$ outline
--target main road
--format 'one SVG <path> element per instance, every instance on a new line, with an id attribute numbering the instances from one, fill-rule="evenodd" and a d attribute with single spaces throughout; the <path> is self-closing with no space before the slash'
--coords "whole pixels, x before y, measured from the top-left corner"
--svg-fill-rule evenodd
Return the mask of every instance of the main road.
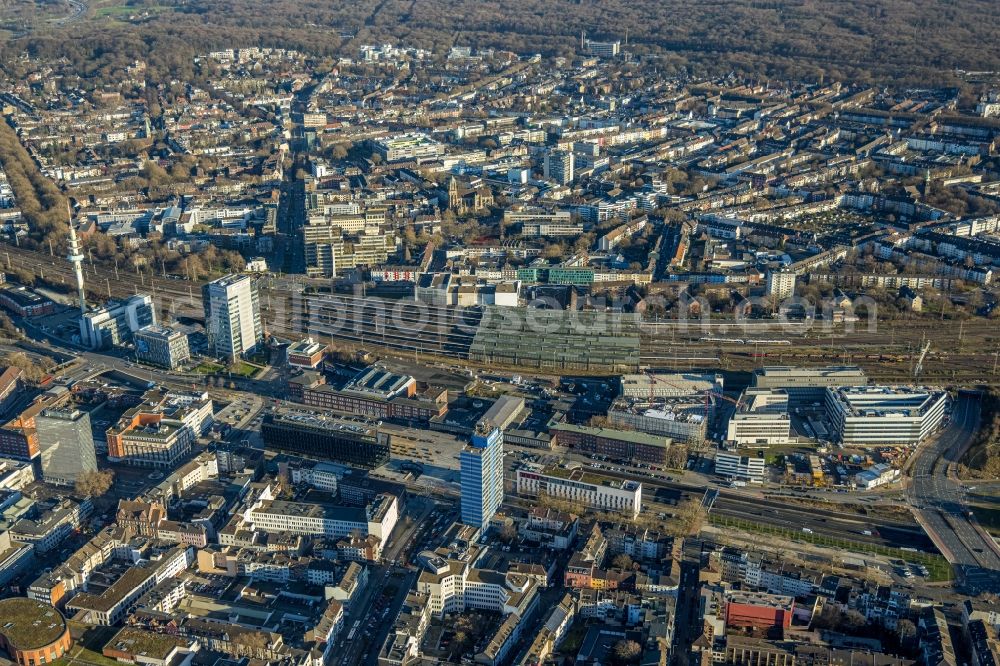
<path id="1" fill-rule="evenodd" d="M 965 490 L 948 472 L 956 464 L 971 444 L 980 422 L 980 401 L 977 395 L 962 393 L 957 399 L 950 424 L 935 438 L 923 445 L 915 452 L 911 471 L 912 481 L 908 490 L 908 500 L 916 516 L 939 549 L 958 572 L 960 582 L 972 593 L 989 590 L 1000 590 L 1000 548 L 971 515 L 964 500 Z"/>

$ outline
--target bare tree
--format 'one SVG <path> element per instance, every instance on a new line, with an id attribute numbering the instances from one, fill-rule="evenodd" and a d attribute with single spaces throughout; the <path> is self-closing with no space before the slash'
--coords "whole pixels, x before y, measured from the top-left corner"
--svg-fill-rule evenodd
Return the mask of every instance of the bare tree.
<path id="1" fill-rule="evenodd" d="M 615 644 L 613 652 L 615 661 L 620 664 L 627 664 L 637 659 L 641 653 L 641 645 L 635 641 L 622 639 Z"/>
<path id="2" fill-rule="evenodd" d="M 114 472 L 110 470 L 102 471 L 90 471 L 82 473 L 77 479 L 75 483 L 75 489 L 78 494 L 85 497 L 100 497 L 107 493 L 110 489 L 114 480 Z"/>
<path id="3" fill-rule="evenodd" d="M 613 559 L 612 563 L 614 567 L 624 570 L 628 570 L 632 569 L 634 563 L 632 558 L 628 555 L 624 553 L 618 555 Z"/>

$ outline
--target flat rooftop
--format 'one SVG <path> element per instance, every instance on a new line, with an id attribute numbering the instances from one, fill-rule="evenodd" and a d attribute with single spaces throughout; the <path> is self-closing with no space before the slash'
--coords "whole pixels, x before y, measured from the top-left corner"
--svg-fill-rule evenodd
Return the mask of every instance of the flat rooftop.
<path id="1" fill-rule="evenodd" d="M 143 327 L 134 333 L 141 337 L 153 337 L 165 339 L 169 339 L 173 337 L 181 336 L 184 334 L 173 328 L 157 324 L 154 324 Z"/>
<path id="2" fill-rule="evenodd" d="M 656 435 L 635 431 L 618 430 L 607 428 L 593 427 L 562 423 L 552 426 L 551 430 L 557 433 L 568 432 L 598 437 L 648 446 L 667 447 L 672 443 L 670 439 L 661 435 Z"/>
<path id="3" fill-rule="evenodd" d="M 362 371 L 344 385 L 342 391 L 353 393 L 378 397 L 385 399 L 389 399 L 405 391 L 415 380 L 410 375 L 397 374 L 377 366 L 372 366 Z"/>
<path id="4" fill-rule="evenodd" d="M 642 487 L 639 482 L 626 480 L 605 476 L 592 472 L 581 467 L 569 468 L 555 465 L 545 466 L 532 464 L 524 466 L 522 471 L 540 474 L 545 476 L 597 486 L 634 491 Z"/>
<path id="5" fill-rule="evenodd" d="M 367 523 L 366 507 L 346 506 L 316 503 L 308 503 L 279 500 L 263 501 L 260 508 L 254 510 L 250 514 L 262 513 L 304 517 L 338 521 Z"/>
<path id="6" fill-rule="evenodd" d="M 334 432 L 343 432 L 363 436 L 375 437 L 377 431 L 370 426 L 349 420 L 298 412 L 276 412 L 266 421 L 274 424 Z"/>
<path id="7" fill-rule="evenodd" d="M 9 644 L 19 650 L 33 650 L 49 645 L 60 638 L 67 631 L 67 624 L 61 613 L 53 606 L 33 599 L 17 597 L 0 600 L 0 632 Z"/>
<path id="8" fill-rule="evenodd" d="M 635 397 L 619 398 L 614 401 L 609 410 L 620 413 L 640 415 L 648 418 L 691 423 L 701 423 L 705 421 L 705 414 L 706 408 L 704 395 L 688 395 L 686 396 L 667 397 L 657 396 L 652 399 Z"/>
<path id="9" fill-rule="evenodd" d="M 788 413 L 788 394 L 784 389 L 776 388 L 762 388 L 750 387 L 743 392 L 738 409 L 739 413 L 772 413 L 783 412 Z"/>
<path id="10" fill-rule="evenodd" d="M 108 612 L 150 578 L 154 576 L 156 572 L 154 566 L 132 566 L 121 577 L 99 595 L 86 592 L 81 593 L 72 598 L 68 604 L 68 608 L 104 612 Z"/>
<path id="11" fill-rule="evenodd" d="M 287 354 L 291 355 L 295 354 L 300 355 L 306 355 L 310 356 L 326 349 L 326 345 L 323 345 L 311 339 L 305 339 L 293 343 L 288 346 L 286 350 Z"/>
<path id="12" fill-rule="evenodd" d="M 903 416 L 914 417 L 922 415 L 946 395 L 944 391 L 905 386 L 853 386 L 849 387 L 828 388 L 829 392 L 841 407 L 849 416 L 870 417 Z"/>
<path id="13" fill-rule="evenodd" d="M 105 644 L 104 648 L 160 660 L 166 660 L 174 649 L 188 646 L 188 641 L 182 638 L 131 627 L 124 627 Z"/>
<path id="14" fill-rule="evenodd" d="M 760 377 L 768 380 L 787 379 L 828 378 L 841 377 L 847 378 L 852 377 L 866 378 L 864 371 L 859 366 L 830 366 L 809 368 L 794 366 L 767 366 L 754 370 L 753 374 L 755 383 Z"/>
<path id="15" fill-rule="evenodd" d="M 207 286 L 212 286 L 225 287 L 243 282 L 244 281 L 251 281 L 253 277 L 243 274 L 232 274 L 217 279 L 207 284 Z"/>
<path id="16" fill-rule="evenodd" d="M 652 393 L 660 395 L 683 396 L 715 390 L 721 390 L 721 378 L 717 378 L 715 374 L 681 373 L 646 373 L 642 374 L 626 374 L 621 377 L 621 391 L 623 395 L 647 394 Z"/>

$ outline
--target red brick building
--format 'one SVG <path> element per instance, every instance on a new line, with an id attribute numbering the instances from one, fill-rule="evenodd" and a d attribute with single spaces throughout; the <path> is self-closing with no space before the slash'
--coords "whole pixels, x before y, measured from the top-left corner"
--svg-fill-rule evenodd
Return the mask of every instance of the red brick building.
<path id="1" fill-rule="evenodd" d="M 727 595 L 725 617 L 727 627 L 760 630 L 766 630 L 776 628 L 786 629 L 790 627 L 794 611 L 794 598 L 789 596 L 768 594 L 764 593 L 732 592 Z"/>

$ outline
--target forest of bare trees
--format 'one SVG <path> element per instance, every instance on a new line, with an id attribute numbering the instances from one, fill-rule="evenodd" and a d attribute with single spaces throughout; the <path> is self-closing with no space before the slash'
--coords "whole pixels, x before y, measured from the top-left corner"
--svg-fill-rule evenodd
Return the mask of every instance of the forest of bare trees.
<path id="1" fill-rule="evenodd" d="M 126 0 L 126 7 L 135 10 L 131 22 L 95 16 L 70 28 L 72 39 L 58 31 L 33 33 L 6 43 L 0 56 L 9 68 L 16 69 L 16 56 L 26 51 L 34 56 L 67 57 L 85 80 L 113 78 L 133 58 L 143 58 L 150 64 L 149 77 L 163 81 L 165 73 L 188 81 L 196 76 L 192 56 L 217 47 L 268 45 L 296 48 L 323 57 L 353 53 L 359 44 L 389 40 L 439 51 L 456 44 L 509 49 L 519 53 L 576 54 L 582 30 L 601 38 L 626 38 L 631 52 L 661 56 L 665 73 L 694 74 L 737 72 L 773 78 L 827 78 L 903 82 L 924 85 L 954 81 L 954 69 L 1000 70 L 1000 50 L 989 47 L 1000 42 L 1000 7 L 990 0 L 949 0 L 945 2 L 892 0 L 812 3 L 799 0 L 743 0 L 712 4 L 694 0 L 526 0 L 511 8 L 482 0 L 238 0 L 224 4 L 208 0 Z"/>

